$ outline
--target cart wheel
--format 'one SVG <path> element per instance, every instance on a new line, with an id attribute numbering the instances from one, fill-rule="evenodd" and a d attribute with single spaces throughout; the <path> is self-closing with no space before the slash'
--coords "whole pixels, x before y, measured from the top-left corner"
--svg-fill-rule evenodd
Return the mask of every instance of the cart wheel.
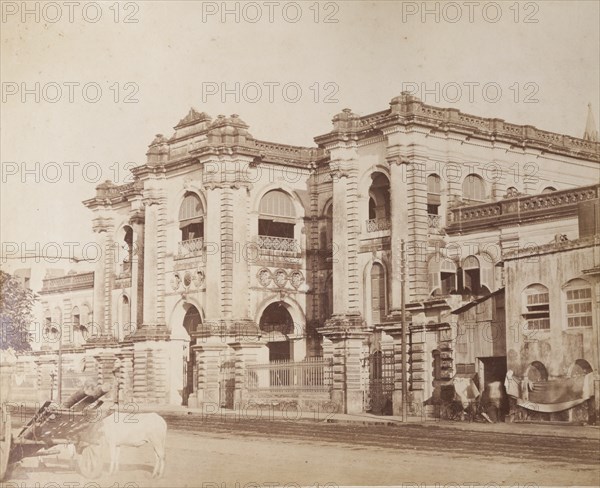
<path id="1" fill-rule="evenodd" d="M 11 430 L 11 421 L 10 414 L 7 409 L 2 409 L 1 413 L 2 417 L 0 420 L 0 433 L 2 434 L 0 437 L 0 481 L 4 480 L 4 478 L 7 472 L 8 462 L 10 454 L 10 450 L 12 437 Z"/>
<path id="2" fill-rule="evenodd" d="M 87 478 L 92 479 L 97 478 L 102 473 L 103 465 L 101 457 L 101 446 L 97 445 L 88 445 L 82 449 L 82 451 L 78 458 L 78 464 L 81 474 Z"/>

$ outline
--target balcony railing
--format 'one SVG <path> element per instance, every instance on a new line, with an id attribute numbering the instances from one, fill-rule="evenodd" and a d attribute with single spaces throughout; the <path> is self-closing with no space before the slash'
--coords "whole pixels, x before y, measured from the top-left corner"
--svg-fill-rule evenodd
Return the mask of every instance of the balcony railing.
<path id="1" fill-rule="evenodd" d="M 184 241 L 180 241 L 178 247 L 178 257 L 182 258 L 201 255 L 204 246 L 204 242 L 203 238 L 197 238 Z"/>
<path id="2" fill-rule="evenodd" d="M 388 218 L 378 218 L 374 219 L 370 219 L 366 221 L 367 232 L 388 231 L 391 227 L 391 220 Z"/>
<path id="3" fill-rule="evenodd" d="M 320 392 L 326 392 L 330 390 L 332 385 L 332 361 L 321 357 L 309 358 L 299 362 L 293 362 L 288 360 L 274 361 L 268 364 L 248 365 L 247 370 L 247 385 L 250 390 L 260 390 Z"/>
<path id="4" fill-rule="evenodd" d="M 278 237 L 270 236 L 266 236 L 258 235 L 258 246 L 260 250 L 280 251 L 298 253 L 300 252 L 300 248 L 298 244 L 295 239 L 291 238 Z"/>
<path id="5" fill-rule="evenodd" d="M 504 225 L 510 222 L 538 221 L 549 218 L 576 216 L 579 203 L 595 199 L 600 196 L 600 184 L 583 187 L 573 188 L 544 194 L 530 195 L 523 195 L 494 202 L 475 205 L 464 205 L 452 208 L 449 217 L 451 221 L 446 227 L 446 232 L 450 233 L 458 231 L 473 230 L 484 227 Z"/>
<path id="6" fill-rule="evenodd" d="M 87 272 L 78 274 L 68 275 L 61 277 L 44 279 L 41 292 L 67 291 L 77 289 L 93 288 L 94 280 L 94 272 Z"/>

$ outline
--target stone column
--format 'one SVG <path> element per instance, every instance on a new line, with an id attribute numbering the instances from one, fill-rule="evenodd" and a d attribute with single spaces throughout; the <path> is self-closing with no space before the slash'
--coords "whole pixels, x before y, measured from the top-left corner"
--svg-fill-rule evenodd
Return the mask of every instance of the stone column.
<path id="1" fill-rule="evenodd" d="M 206 262 L 205 272 L 206 288 L 206 301 L 205 318 L 204 322 L 210 329 L 210 325 L 217 326 L 222 318 L 221 299 L 222 288 L 221 285 L 221 259 L 222 247 L 220 242 L 221 236 L 221 188 L 215 185 L 205 184 L 207 203 L 204 240 L 206 249 L 204 254 Z"/>
<path id="2" fill-rule="evenodd" d="M 111 281 L 113 276 L 114 260 L 114 250 L 112 244 L 112 233 L 114 229 L 113 223 L 111 218 L 99 217 L 93 220 L 93 229 L 98 235 L 98 242 L 101 252 L 100 258 L 96 264 L 94 275 L 93 323 L 91 333 L 93 335 L 104 335 L 110 332 L 112 300 L 111 295 L 112 290 Z"/>
<path id="3" fill-rule="evenodd" d="M 427 195 L 426 176 L 424 172 L 424 165 L 412 159 L 408 159 L 399 155 L 399 145 L 388 147 L 388 161 L 390 165 L 391 181 L 391 247 L 393 259 L 392 264 L 391 310 L 400 310 L 401 294 L 401 240 L 405 242 L 405 254 L 407 265 L 406 296 L 406 302 L 427 296 L 427 273 L 426 266 L 427 242 Z"/>
<path id="4" fill-rule="evenodd" d="M 333 264 L 333 314 L 342 314 L 347 313 L 349 309 L 347 292 L 348 288 L 348 243 L 346 238 L 348 234 L 348 223 L 346 203 L 346 181 L 348 177 L 347 173 L 341 170 L 339 163 L 335 164 L 332 161 L 333 197 L 333 226 L 334 246 L 337 247 Z"/>
<path id="5" fill-rule="evenodd" d="M 118 376 L 113 373 L 116 357 L 114 353 L 104 351 L 94 356 L 98 366 L 98 380 L 99 384 L 108 384 L 112 385 L 111 394 L 114 400 L 116 396 L 116 390 L 118 386 Z"/>
<path id="6" fill-rule="evenodd" d="M 332 359 L 333 365 L 332 391 L 331 400 L 338 406 L 337 411 L 341 413 L 359 413 L 364 411 L 364 386 L 361 382 L 361 361 L 362 353 L 368 333 L 352 328 L 348 328 L 344 330 L 328 328 L 328 330 L 323 330 L 323 334 L 331 341 L 332 347 L 327 349 L 325 357 Z"/>
<path id="7" fill-rule="evenodd" d="M 412 399 L 410 393 L 410 377 L 407 369 L 407 384 L 409 391 L 406 392 L 406 398 L 402 389 L 402 380 L 403 368 L 404 366 L 402 362 L 402 329 L 399 325 L 387 327 L 385 328 L 385 332 L 393 338 L 394 348 L 395 367 L 394 370 L 394 388 L 392 396 L 393 415 L 402 416 L 402 402 L 405 401 L 409 403 L 409 412 Z M 407 353 L 409 349 L 407 343 Z"/>
<path id="8" fill-rule="evenodd" d="M 115 354 L 120 362 L 120 369 L 118 373 L 119 392 L 118 399 L 121 404 L 131 403 L 133 399 L 133 360 L 134 354 L 132 349 L 128 348 L 123 348 Z"/>
<path id="9" fill-rule="evenodd" d="M 228 347 L 224 344 L 220 343 L 215 343 L 211 344 L 205 344 L 195 345 L 190 348 L 194 351 L 197 371 L 197 380 L 194 393 L 195 405 L 192 405 L 192 398 L 188 399 L 189 406 L 202 407 L 207 404 L 212 404 L 217 410 L 220 406 L 220 386 L 219 382 L 221 353 Z"/>
<path id="10" fill-rule="evenodd" d="M 235 386 L 234 401 L 234 405 L 238 405 L 240 408 L 249 401 L 246 379 L 247 375 L 247 366 L 254 364 L 264 363 L 268 363 L 268 349 L 266 344 L 257 339 L 257 342 L 238 342 L 229 345 L 235 350 L 236 368 Z"/>
<path id="11" fill-rule="evenodd" d="M 144 278 L 143 301 L 143 327 L 155 327 L 159 325 L 158 306 L 158 258 L 157 239 L 160 199 L 155 196 L 148 196 L 145 200 L 145 219 Z"/>
<path id="12" fill-rule="evenodd" d="M 134 252 L 132 258 L 132 274 L 131 303 L 131 320 L 135 325 L 128 328 L 130 330 L 124 330 L 124 336 L 134 332 L 143 322 L 143 314 L 144 272 L 144 214 L 143 210 L 136 210 L 131 216 L 130 221 L 133 231 Z M 122 324 L 125 326 L 129 324 Z"/>

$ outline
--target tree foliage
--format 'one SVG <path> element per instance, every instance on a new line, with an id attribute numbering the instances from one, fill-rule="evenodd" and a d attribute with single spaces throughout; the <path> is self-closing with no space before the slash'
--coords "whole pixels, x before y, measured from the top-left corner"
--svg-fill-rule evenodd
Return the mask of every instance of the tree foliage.
<path id="1" fill-rule="evenodd" d="M 35 299 L 33 291 L 24 287 L 19 279 L 1 270 L 0 271 L 0 350 L 14 349 L 17 352 L 25 351 L 31 349 L 29 342 L 29 330 L 34 320 L 32 311 Z"/>

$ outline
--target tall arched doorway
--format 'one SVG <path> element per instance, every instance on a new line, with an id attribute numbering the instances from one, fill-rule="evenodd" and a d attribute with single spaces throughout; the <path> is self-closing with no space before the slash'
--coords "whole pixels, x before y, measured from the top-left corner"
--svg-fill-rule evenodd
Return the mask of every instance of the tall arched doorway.
<path id="1" fill-rule="evenodd" d="M 294 323 L 285 303 L 281 301 L 270 304 L 263 312 L 259 324 L 261 330 L 267 337 L 267 345 L 269 349 L 269 360 L 271 361 L 292 359 L 291 342 L 288 338 L 289 335 L 294 333 Z"/>
<path id="2" fill-rule="evenodd" d="M 195 353 L 192 348 L 196 343 L 196 331 L 198 331 L 201 321 L 201 317 L 197 308 L 193 305 L 189 305 L 183 320 L 183 326 L 190 338 L 189 344 L 187 347 L 187 354 L 184 358 L 183 367 L 183 378 L 184 382 L 183 389 L 183 394 L 182 405 L 188 405 L 188 397 L 196 391 Z"/>

